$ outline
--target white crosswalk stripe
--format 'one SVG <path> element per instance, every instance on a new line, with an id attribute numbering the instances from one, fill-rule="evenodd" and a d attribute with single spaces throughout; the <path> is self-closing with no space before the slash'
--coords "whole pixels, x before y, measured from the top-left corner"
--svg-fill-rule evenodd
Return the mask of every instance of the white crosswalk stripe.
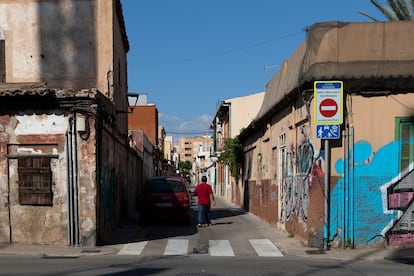
<path id="1" fill-rule="evenodd" d="M 209 243 L 209 252 L 211 256 L 234 256 L 234 253 L 232 248 L 228 240 L 210 240 Z"/>
<path id="2" fill-rule="evenodd" d="M 164 255 L 187 255 L 188 253 L 188 249 L 189 241 L 187 240 L 171 239 L 169 240 L 168 240 L 164 253 Z"/>
<path id="3" fill-rule="evenodd" d="M 282 257 L 283 255 L 281 251 L 270 240 L 266 239 L 249 239 L 248 241 L 255 251 L 259 257 Z M 210 256 L 223 256 L 234 257 L 235 255 L 233 249 L 229 240 L 209 240 L 208 252 Z M 188 255 L 189 244 L 189 240 L 185 239 L 168 239 L 165 246 L 164 252 L 159 254 L 168 255 Z M 146 247 L 150 246 L 151 243 L 147 241 L 140 241 L 142 242 L 131 243 L 124 245 L 118 253 L 118 255 L 141 255 Z M 159 248 L 158 244 L 155 248 Z"/>
<path id="4" fill-rule="evenodd" d="M 145 241 L 143 241 L 141 242 L 131 243 L 124 245 L 118 253 L 118 255 L 140 255 L 147 244 L 149 242 Z"/>
<path id="5" fill-rule="evenodd" d="M 249 241 L 259 256 L 268 257 L 278 257 L 283 256 L 282 252 L 271 242 L 267 239 L 250 239 Z"/>

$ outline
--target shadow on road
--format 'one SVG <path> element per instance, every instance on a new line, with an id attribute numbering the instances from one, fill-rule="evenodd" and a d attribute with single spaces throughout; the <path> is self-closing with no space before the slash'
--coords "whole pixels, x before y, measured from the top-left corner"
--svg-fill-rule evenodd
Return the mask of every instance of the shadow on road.
<path id="1" fill-rule="evenodd" d="M 197 226 L 197 207 L 196 200 L 193 198 L 191 210 L 191 217 L 189 223 L 183 223 L 182 221 L 172 220 L 150 220 L 141 224 L 138 219 L 133 221 L 123 222 L 112 234 L 106 241 L 104 245 L 111 245 L 128 243 L 177 237 L 178 236 L 187 236 L 192 235 L 198 232 Z M 246 211 L 240 208 L 234 208 L 226 207 L 219 199 L 217 206 L 211 208 L 212 223 L 213 225 L 232 224 L 232 220 L 216 222 L 214 221 L 225 218 L 229 218 L 246 214 Z"/>

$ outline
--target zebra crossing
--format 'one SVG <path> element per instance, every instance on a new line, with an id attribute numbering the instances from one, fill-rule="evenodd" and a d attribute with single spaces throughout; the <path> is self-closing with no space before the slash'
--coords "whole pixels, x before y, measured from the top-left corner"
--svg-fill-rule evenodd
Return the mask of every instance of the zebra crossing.
<path id="1" fill-rule="evenodd" d="M 263 257 L 282 257 L 283 254 L 276 245 L 274 245 L 269 239 L 248 239 L 249 248 L 246 251 L 252 250 L 256 256 Z M 188 255 L 194 252 L 194 249 L 190 251 L 190 241 L 186 239 L 168 239 L 164 245 L 163 243 L 164 250 L 159 254 L 172 256 L 183 255 Z M 205 251 L 211 256 L 233 257 L 238 255 L 233 248 L 232 243 L 228 240 L 208 240 L 208 250 Z M 150 247 L 154 241 L 140 241 L 126 244 L 118 251 L 118 255 L 143 255 L 146 248 Z M 158 244 L 153 247 L 159 247 Z"/>

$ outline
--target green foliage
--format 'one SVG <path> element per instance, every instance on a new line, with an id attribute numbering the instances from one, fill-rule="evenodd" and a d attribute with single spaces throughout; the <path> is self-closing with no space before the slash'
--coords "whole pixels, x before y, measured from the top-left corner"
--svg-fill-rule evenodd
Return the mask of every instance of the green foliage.
<path id="1" fill-rule="evenodd" d="M 389 7 L 383 6 L 385 5 L 380 4 L 378 0 L 370 0 L 373 5 L 377 7 L 386 18 L 390 21 L 400 21 L 404 20 L 413 21 L 414 19 L 414 0 L 387 0 L 387 2 Z M 381 21 L 374 17 L 362 11 L 356 11 L 359 13 L 369 18 L 374 21 Z"/>
<path id="2" fill-rule="evenodd" d="M 238 137 L 238 136 L 234 138 L 229 138 L 225 139 L 224 144 L 223 152 L 220 154 L 219 161 L 223 162 L 229 165 L 231 173 L 231 174 L 236 180 L 237 183 L 238 181 L 243 161 L 244 155 L 243 151 L 243 147 Z"/>
<path id="3" fill-rule="evenodd" d="M 185 175 L 189 173 L 190 172 L 192 168 L 192 164 L 190 160 L 189 162 L 188 160 L 186 161 L 180 161 L 179 163 L 179 167 L 180 173 L 181 175 Z"/>

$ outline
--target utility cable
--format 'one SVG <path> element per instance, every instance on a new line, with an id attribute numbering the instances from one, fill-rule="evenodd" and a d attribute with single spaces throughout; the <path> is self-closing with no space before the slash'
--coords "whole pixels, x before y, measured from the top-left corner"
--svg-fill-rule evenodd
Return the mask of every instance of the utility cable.
<path id="1" fill-rule="evenodd" d="M 148 67 L 165 65 L 178 64 L 207 58 L 226 55 L 252 48 L 258 47 L 267 44 L 284 39 L 295 36 L 304 32 L 302 31 L 298 32 L 297 32 L 289 34 L 276 38 L 256 43 L 241 47 L 214 53 L 203 55 L 186 58 L 184 58 L 172 61 L 158 62 L 160 63 L 145 64 L 133 66 L 131 67 Z"/>

